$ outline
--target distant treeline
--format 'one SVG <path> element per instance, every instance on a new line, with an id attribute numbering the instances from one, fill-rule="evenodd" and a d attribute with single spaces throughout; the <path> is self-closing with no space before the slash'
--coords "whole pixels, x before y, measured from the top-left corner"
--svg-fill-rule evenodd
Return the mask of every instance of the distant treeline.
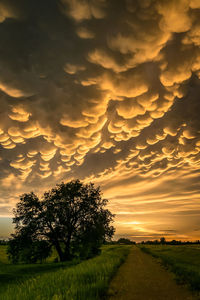
<path id="1" fill-rule="evenodd" d="M 151 240 L 143 241 L 137 244 L 157 245 L 163 244 L 168 245 L 181 245 L 196 244 L 200 244 L 200 240 L 192 241 L 186 241 L 176 240 L 166 241 L 166 239 L 164 238 L 159 239 L 161 240 Z M 136 242 L 131 240 L 127 238 L 121 238 L 116 241 L 108 241 L 103 243 L 106 244 L 111 244 L 113 245 L 118 244 L 122 244 L 131 245 L 136 244 Z M 0 245 L 7 245 L 9 241 L 7 240 L 1 240 L 0 238 Z"/>
<path id="2" fill-rule="evenodd" d="M 8 240 L 6 240 L 0 239 L 0 245 L 7 245 L 8 244 Z"/>
<path id="3" fill-rule="evenodd" d="M 136 244 L 138 244 L 155 245 L 159 245 L 163 244 L 168 245 L 181 245 L 196 244 L 200 244 L 200 240 L 194 241 L 188 241 L 174 240 L 174 239 L 170 241 L 165 241 L 167 240 L 163 237 L 158 240 L 151 240 L 143 241 Z M 136 242 L 131 240 L 127 238 L 121 238 L 116 241 L 105 242 L 105 244 L 113 244 L 111 245 L 120 244 L 126 244 L 128 245 L 135 244 L 137 243 Z"/>
<path id="4" fill-rule="evenodd" d="M 121 238 L 116 241 L 107 241 L 106 243 L 106 240 L 104 244 L 114 244 L 112 245 L 117 244 L 125 244 L 129 245 L 132 244 L 136 244 L 136 242 L 130 240 L 130 239 L 125 238 Z M 6 245 L 10 242 L 7 240 L 0 239 L 0 245 Z"/>
<path id="5" fill-rule="evenodd" d="M 120 244 L 126 244 L 127 245 L 136 244 L 136 242 L 129 240 L 131 239 L 125 238 L 121 238 L 116 241 L 112 241 L 104 243 L 107 244 L 113 244 L 111 245 Z"/>
<path id="6" fill-rule="evenodd" d="M 177 240 L 165 241 L 167 240 L 163 237 L 161 238 L 159 239 L 161 240 L 155 240 L 151 241 L 151 240 L 146 241 L 142 241 L 141 244 L 156 245 L 160 244 L 171 245 L 181 245 L 196 244 L 200 244 L 200 240 L 194 241 L 183 241 Z"/>

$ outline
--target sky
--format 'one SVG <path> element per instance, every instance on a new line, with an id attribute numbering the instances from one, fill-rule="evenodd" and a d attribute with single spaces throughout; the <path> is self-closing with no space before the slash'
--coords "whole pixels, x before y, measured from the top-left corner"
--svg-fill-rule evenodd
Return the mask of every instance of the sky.
<path id="1" fill-rule="evenodd" d="M 65 182 L 78 178 L 84 182 L 93 182 L 101 187 L 104 197 L 109 200 L 108 208 L 115 214 L 116 238 L 126 237 L 136 241 L 151 239 L 158 239 L 163 236 L 167 239 L 196 240 L 200 238 L 200 66 L 200 0 L 53 0 L 0 0 L 0 196 L 0 238 L 7 238 L 12 230 L 12 211 L 19 199 L 19 195 L 32 191 L 40 196 L 58 183 Z"/>

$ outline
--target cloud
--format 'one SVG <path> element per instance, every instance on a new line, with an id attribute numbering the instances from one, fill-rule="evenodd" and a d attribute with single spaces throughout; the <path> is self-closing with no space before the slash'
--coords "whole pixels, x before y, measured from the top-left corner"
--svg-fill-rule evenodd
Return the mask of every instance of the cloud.
<path id="1" fill-rule="evenodd" d="M 200 34 L 199 2 L 195 0 L 143 1 L 65 0 L 19 1 L 1 0 L 0 7 L 1 55 L 0 60 L 0 96 L 1 100 L 0 115 L 0 172 L 1 199 L 5 199 L 7 212 L 14 206 L 20 193 L 32 190 L 40 194 L 61 180 L 66 181 L 76 177 L 102 185 L 105 194 L 110 200 L 111 209 L 115 210 L 115 201 L 119 207 L 117 213 L 123 212 L 126 206 L 137 211 L 129 217 L 127 213 L 117 226 L 124 235 L 128 230 L 130 236 L 136 235 L 158 237 L 161 233 L 160 228 L 166 228 L 162 233 L 171 234 L 170 230 L 181 237 L 196 236 L 192 229 L 198 227 L 194 214 L 200 210 L 196 202 L 199 186 L 197 182 L 200 159 L 200 126 L 199 122 L 200 62 L 199 40 Z M 189 220 L 183 212 L 190 211 L 194 219 L 189 230 L 180 224 Z M 185 208 L 185 194 L 194 206 Z M 141 208 L 138 212 L 133 203 L 141 203 Z M 154 208 L 150 210 L 148 205 L 153 205 L 153 198 L 157 201 Z M 177 199 L 181 200 L 172 208 L 172 202 Z M 177 211 L 178 221 L 173 217 Z M 168 228 L 173 221 L 173 229 Z M 135 220 L 136 216 L 140 216 L 140 220 Z M 137 221 L 141 224 L 132 223 Z"/>
<path id="2" fill-rule="evenodd" d="M 94 18 L 100 19 L 104 17 L 104 13 L 103 9 L 102 9 L 105 4 L 105 1 L 93 1 L 69 0 L 62 0 L 62 2 L 65 8 L 65 13 L 70 16 L 78 22 L 89 19 Z"/>
<path id="3" fill-rule="evenodd" d="M 162 15 L 162 17 L 160 21 L 160 28 L 164 31 L 179 33 L 188 31 L 191 27 L 192 23 L 192 21 L 189 15 L 189 1 L 187 0 L 179 0 L 177 1 L 164 1 L 157 4 L 158 13 Z"/>
<path id="4" fill-rule="evenodd" d="M 0 23 L 4 22 L 7 18 L 14 18 L 14 19 L 19 17 L 19 12 L 16 6 L 12 6 L 11 3 L 11 1 L 8 1 L 2 0 L 0 4 Z"/>

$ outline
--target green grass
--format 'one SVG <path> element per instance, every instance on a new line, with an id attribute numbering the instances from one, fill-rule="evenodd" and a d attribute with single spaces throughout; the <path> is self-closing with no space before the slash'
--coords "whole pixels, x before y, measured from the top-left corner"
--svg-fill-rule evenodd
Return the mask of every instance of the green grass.
<path id="1" fill-rule="evenodd" d="M 178 283 L 188 284 L 192 290 L 200 291 L 200 246 L 198 245 L 146 245 L 140 247 L 143 251 L 150 254 L 155 257 L 160 259 L 161 263 L 167 267 L 173 272 Z"/>
<path id="2" fill-rule="evenodd" d="M 45 299 L 59 300 L 63 299 L 68 300 L 102 300 L 107 290 L 110 280 L 120 265 L 125 259 L 130 250 L 130 246 L 104 246 L 101 255 L 70 267 L 63 264 L 61 268 L 57 271 L 47 270 L 42 274 L 35 276 L 31 275 L 28 279 L 19 281 L 18 284 L 16 281 L 11 284 L 7 285 L 6 289 L 0 293 L 0 299 L 5 300 L 34 300 Z M 44 264 L 40 265 L 32 265 L 28 266 L 26 265 L 16 266 L 10 265 L 11 268 L 15 268 L 16 275 L 22 272 L 26 273 L 31 267 L 42 268 L 46 266 L 59 265 L 57 264 Z"/>
<path id="3" fill-rule="evenodd" d="M 0 245 L 0 264 L 5 263 L 3 264 L 8 263 L 8 258 L 6 252 L 6 250 L 7 246 L 5 245 Z"/>
<path id="4" fill-rule="evenodd" d="M 53 250 L 52 256 L 48 259 L 46 263 L 40 264 L 19 264 L 15 265 L 10 263 L 7 256 L 6 251 L 7 246 L 2 246 L 1 244 L 0 249 L 0 299 L 2 299 L 1 296 L 1 292 L 5 291 L 6 288 L 12 284 L 20 285 L 20 284 L 29 279 L 36 276 L 49 272 L 53 272 L 63 268 L 65 268 L 69 266 L 74 265 L 80 262 L 79 260 L 75 260 L 70 262 L 64 263 L 52 263 L 56 256 L 56 254 Z"/>

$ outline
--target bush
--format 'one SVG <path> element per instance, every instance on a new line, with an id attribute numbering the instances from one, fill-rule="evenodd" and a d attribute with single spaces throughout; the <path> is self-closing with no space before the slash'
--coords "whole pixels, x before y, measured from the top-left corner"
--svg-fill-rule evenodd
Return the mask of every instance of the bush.
<path id="1" fill-rule="evenodd" d="M 9 258 L 14 264 L 17 263 L 32 263 L 41 262 L 47 258 L 50 255 L 51 251 L 51 246 L 48 242 L 44 240 L 38 241 L 32 241 L 32 240 L 28 238 L 24 239 L 20 236 L 17 238 L 13 239 L 9 241 L 7 251 Z"/>

